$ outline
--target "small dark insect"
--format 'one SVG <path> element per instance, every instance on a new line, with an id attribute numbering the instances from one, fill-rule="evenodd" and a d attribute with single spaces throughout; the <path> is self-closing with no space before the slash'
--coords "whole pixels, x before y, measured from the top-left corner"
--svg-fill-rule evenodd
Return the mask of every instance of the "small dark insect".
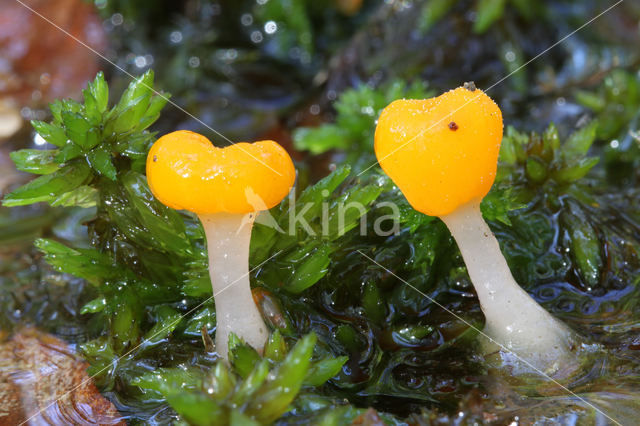
<path id="1" fill-rule="evenodd" d="M 476 86 L 474 82 L 472 81 L 468 82 L 466 82 L 463 84 L 463 88 L 473 92 L 474 91 L 476 90 Z"/>
<path id="2" fill-rule="evenodd" d="M 153 162 L 156 162 L 157 161 L 157 157 L 155 154 L 153 157 Z"/>
<path id="3" fill-rule="evenodd" d="M 452 131 L 454 131 L 458 130 L 459 126 L 458 128 L 458 125 L 454 122 L 453 121 L 449 123 L 448 126 Z"/>

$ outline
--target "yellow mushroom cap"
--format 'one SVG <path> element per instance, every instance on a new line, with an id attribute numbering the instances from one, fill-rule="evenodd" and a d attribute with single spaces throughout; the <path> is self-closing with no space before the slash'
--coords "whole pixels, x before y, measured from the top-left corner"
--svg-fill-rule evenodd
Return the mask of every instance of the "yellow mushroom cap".
<path id="1" fill-rule="evenodd" d="M 393 102 L 382 111 L 375 131 L 375 153 L 382 168 L 391 178 L 416 210 L 432 216 L 442 216 L 452 212 L 462 205 L 485 196 L 494 182 L 503 130 L 502 115 L 498 106 L 481 90 L 460 87 L 436 97 L 424 100 L 398 100 Z"/>
<path id="2" fill-rule="evenodd" d="M 188 131 L 176 131 L 159 138 L 152 147 L 147 157 L 146 169 L 148 182 L 152 192 L 162 203 L 172 208 L 188 210 L 197 214 L 228 213 L 248 213 L 273 208 L 291 191 L 295 178 L 295 169 L 292 161 L 286 150 L 277 143 L 269 140 L 252 143 L 239 143 L 223 148 L 217 148 L 204 136 Z"/>

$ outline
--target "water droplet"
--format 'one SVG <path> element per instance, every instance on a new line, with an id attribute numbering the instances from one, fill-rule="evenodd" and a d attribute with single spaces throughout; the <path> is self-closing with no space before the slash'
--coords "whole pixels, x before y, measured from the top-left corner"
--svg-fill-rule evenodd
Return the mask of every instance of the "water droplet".
<path id="1" fill-rule="evenodd" d="M 170 37 L 170 41 L 175 44 L 182 42 L 183 36 L 181 32 L 176 30 L 176 31 L 171 32 Z"/>
<path id="2" fill-rule="evenodd" d="M 145 67 L 147 64 L 146 60 L 144 56 L 137 56 L 134 61 L 134 65 L 135 63 L 136 67 L 141 68 Z"/>
<path id="3" fill-rule="evenodd" d="M 245 26 L 248 26 L 252 24 L 253 22 L 253 17 L 251 14 L 247 13 L 246 13 L 241 16 L 241 24 Z"/>
<path id="4" fill-rule="evenodd" d="M 256 30 L 252 32 L 250 37 L 252 42 L 257 43 L 258 43 L 262 42 L 263 38 L 263 36 L 261 32 Z"/>
<path id="5" fill-rule="evenodd" d="M 265 23 L 264 27 L 264 31 L 268 34 L 274 34 L 277 30 L 278 29 L 277 25 L 275 21 L 269 21 Z"/>
<path id="6" fill-rule="evenodd" d="M 513 62 L 516 58 L 516 56 L 514 52 L 512 51 L 507 51 L 505 54 L 505 59 L 509 62 Z"/>
<path id="7" fill-rule="evenodd" d="M 114 26 L 118 26 L 122 24 L 123 22 L 123 15 L 119 13 L 116 13 L 111 16 L 111 22 Z"/>
<path id="8" fill-rule="evenodd" d="M 188 63 L 190 67 L 195 68 L 199 67 L 200 63 L 200 59 L 198 57 L 194 56 L 193 56 L 189 58 Z"/>

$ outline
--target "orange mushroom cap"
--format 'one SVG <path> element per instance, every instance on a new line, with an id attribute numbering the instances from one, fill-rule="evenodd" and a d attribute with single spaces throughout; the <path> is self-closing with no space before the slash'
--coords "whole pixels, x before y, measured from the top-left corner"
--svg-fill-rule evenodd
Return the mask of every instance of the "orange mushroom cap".
<path id="1" fill-rule="evenodd" d="M 230 213 L 248 213 L 273 208 L 291 191 L 295 178 L 295 169 L 292 161 L 286 150 L 277 143 L 269 140 L 252 143 L 239 143 L 223 148 L 216 148 L 205 136 L 189 131 L 176 131 L 159 138 L 152 147 L 147 157 L 146 169 L 148 182 L 152 192 L 162 203 L 172 208 L 188 210 L 197 214 Z"/>
<path id="2" fill-rule="evenodd" d="M 495 179 L 498 157 L 503 130 L 502 115 L 498 106 L 481 90 L 460 87 L 436 97 L 424 100 L 398 100 L 393 102 L 382 111 L 375 131 L 375 153 L 382 168 L 392 179 L 415 209 L 428 215 L 439 216 L 449 214 L 462 205 L 475 199 L 480 200 L 487 194 Z"/>

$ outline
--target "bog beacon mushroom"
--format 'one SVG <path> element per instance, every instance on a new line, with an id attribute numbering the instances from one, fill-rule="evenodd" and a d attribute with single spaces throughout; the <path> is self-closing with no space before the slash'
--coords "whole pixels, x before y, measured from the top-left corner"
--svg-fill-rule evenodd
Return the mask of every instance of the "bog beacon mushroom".
<path id="1" fill-rule="evenodd" d="M 146 168 L 149 185 L 156 198 L 171 208 L 191 211 L 199 217 L 206 235 L 209 261 L 209 269 L 216 309 L 216 350 L 221 357 L 226 358 L 228 354 L 228 335 L 233 332 L 261 352 L 268 335 L 268 330 L 252 296 L 248 271 L 249 248 L 253 224 L 258 212 L 274 207 L 289 193 L 295 181 L 295 168 L 287 151 L 274 141 L 268 140 L 251 143 L 237 143 L 224 148 L 217 148 L 204 136 L 188 131 L 177 131 L 160 137 L 149 151 Z"/>
<path id="2" fill-rule="evenodd" d="M 545 310 L 516 283 L 500 250 L 498 242 L 482 217 L 480 203 L 494 182 L 503 130 L 501 110 L 487 95 L 472 84 L 467 84 L 438 96 L 424 100 L 397 100 L 388 105 L 380 115 L 375 133 L 375 152 L 381 166 L 402 192 L 414 209 L 428 215 L 441 217 L 457 242 L 486 319 L 484 333 L 509 350 L 499 352 L 503 359 L 518 363 L 511 354 L 515 353 L 534 367 L 551 374 L 563 365 L 562 361 L 574 359 L 573 349 L 577 336 L 566 326 Z M 499 347 L 489 341 L 483 349 L 487 353 L 496 353 Z"/>

